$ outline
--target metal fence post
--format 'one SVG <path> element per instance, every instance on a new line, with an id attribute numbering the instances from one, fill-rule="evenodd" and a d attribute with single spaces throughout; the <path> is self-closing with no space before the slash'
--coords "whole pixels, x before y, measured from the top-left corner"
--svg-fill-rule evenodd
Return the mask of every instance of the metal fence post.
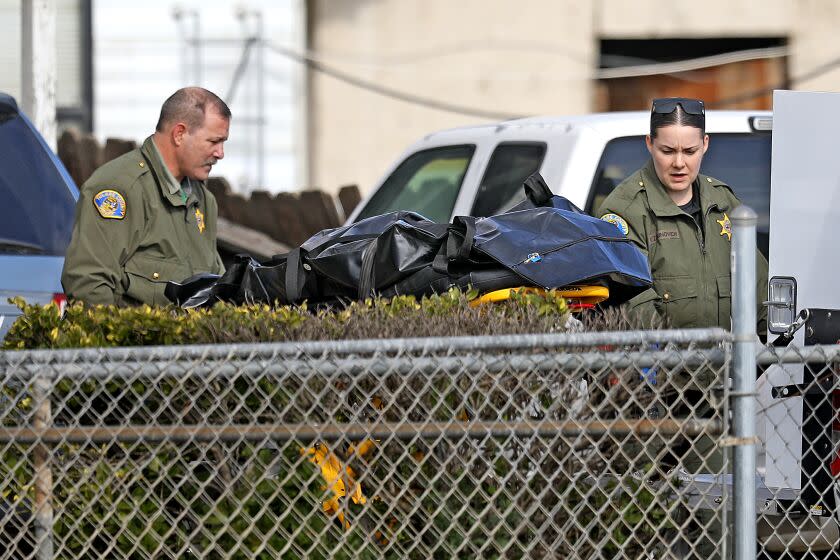
<path id="1" fill-rule="evenodd" d="M 33 449 L 34 485 L 34 524 L 36 544 L 36 560 L 52 560 L 53 556 L 53 480 L 50 462 L 50 445 L 38 440 Z M 49 378 L 37 376 L 33 384 L 33 393 L 35 408 L 33 420 L 33 426 L 36 432 L 48 429 L 51 425 L 51 397 L 50 393 L 51 383 Z"/>
<path id="2" fill-rule="evenodd" d="M 733 451 L 734 490 L 734 560 L 752 560 L 756 558 L 756 535 L 755 438 L 756 430 L 755 425 L 756 303 L 756 234 L 757 214 L 749 207 L 742 205 L 733 211 L 731 220 L 733 228 L 732 261 L 733 290 L 732 295 L 733 340 L 734 344 L 731 400 L 733 419 L 733 435 L 737 443 Z"/>

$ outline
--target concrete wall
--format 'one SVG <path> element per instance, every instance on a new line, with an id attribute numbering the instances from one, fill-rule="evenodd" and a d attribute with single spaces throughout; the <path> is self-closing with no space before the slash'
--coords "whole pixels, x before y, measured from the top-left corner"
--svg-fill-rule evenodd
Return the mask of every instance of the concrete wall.
<path id="1" fill-rule="evenodd" d="M 359 77 L 390 88 L 475 109 L 510 114 L 583 112 L 589 107 L 592 90 L 588 75 L 597 62 L 592 13 L 585 2 L 574 0 L 528 0 L 524 2 L 473 0 L 364 0 L 352 1 L 317 0 L 310 2 L 310 47 L 328 62 Z M 327 188 L 353 181 L 367 190 L 389 163 L 411 142 L 427 132 L 442 128 L 485 122 L 489 119 L 432 109 L 389 98 L 341 82 L 324 74 L 310 73 L 310 176 L 312 185 Z"/>
<path id="2" fill-rule="evenodd" d="M 835 39 L 840 23 L 840 3 L 835 0 L 655 0 L 459 0 L 309 0 L 308 8 L 309 49 L 324 63 L 378 85 L 424 97 L 493 112 L 515 114 L 578 114 L 593 110 L 596 88 L 590 77 L 598 65 L 598 42 L 602 39 L 760 37 L 785 37 L 792 50 L 787 63 L 789 77 L 795 79 L 840 56 Z M 309 171 L 312 185 L 330 189 L 346 183 L 357 183 L 365 193 L 409 143 L 433 130 L 493 120 L 429 108 L 396 100 L 347 84 L 322 73 L 309 72 Z M 793 83 L 797 89 L 837 90 L 840 86 L 840 62 L 837 67 L 813 79 Z"/>
<path id="3" fill-rule="evenodd" d="M 689 38 L 722 37 L 785 36 L 790 34 L 792 17 L 798 4 L 797 0 L 708 0 L 701 2 L 694 0 L 636 0 L 629 2 L 618 0 L 601 0 L 589 3 L 595 12 L 596 32 L 605 38 Z"/>

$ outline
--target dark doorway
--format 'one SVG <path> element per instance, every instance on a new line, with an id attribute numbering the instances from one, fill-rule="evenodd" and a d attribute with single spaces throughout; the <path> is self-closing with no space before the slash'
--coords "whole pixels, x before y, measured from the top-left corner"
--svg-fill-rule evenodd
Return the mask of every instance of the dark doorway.
<path id="1" fill-rule="evenodd" d="M 710 108 L 733 109 L 770 109 L 772 105 L 772 88 L 784 88 L 787 78 L 787 59 L 784 55 L 736 61 L 679 73 L 600 79 L 597 87 L 596 110 L 603 111 L 630 110 L 647 110 L 653 98 L 677 96 L 702 98 Z M 756 49 L 771 49 L 786 46 L 785 38 L 708 38 L 704 39 L 606 39 L 601 41 L 600 69 L 607 69 L 681 61 Z"/>

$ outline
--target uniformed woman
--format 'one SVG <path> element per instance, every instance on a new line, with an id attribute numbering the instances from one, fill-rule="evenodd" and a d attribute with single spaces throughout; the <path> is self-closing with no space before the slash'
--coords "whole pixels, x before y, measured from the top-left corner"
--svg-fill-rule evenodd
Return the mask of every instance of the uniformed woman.
<path id="1" fill-rule="evenodd" d="M 703 156 L 709 147 L 709 137 L 705 133 L 705 112 L 703 102 L 695 99 L 667 98 L 653 100 L 649 133 L 645 141 L 651 158 L 646 165 L 623 181 L 603 202 L 597 213 L 602 219 L 613 223 L 647 255 L 653 278 L 653 287 L 629 302 L 630 312 L 644 318 L 657 314 L 672 328 L 715 327 L 730 329 L 731 291 L 730 260 L 731 231 L 730 214 L 740 203 L 730 187 L 720 180 L 699 174 Z M 767 261 L 757 251 L 757 300 L 758 334 L 765 336 L 766 310 L 761 302 L 766 294 Z"/>
<path id="2" fill-rule="evenodd" d="M 596 214 L 614 224 L 647 255 L 653 278 L 653 287 L 629 301 L 629 311 L 650 326 L 652 315 L 659 315 L 672 328 L 715 327 L 730 329 L 731 289 L 730 257 L 731 231 L 730 214 L 740 203 L 730 187 L 719 180 L 699 173 L 703 157 L 709 147 L 709 137 L 705 133 L 704 102 L 695 99 L 667 98 L 653 100 L 647 148 L 652 157 L 645 166 L 628 177 L 606 198 Z M 726 379 L 726 373 L 712 368 L 659 372 L 657 410 L 671 417 L 721 417 L 721 404 L 717 396 Z M 654 472 L 664 475 L 675 458 L 687 472 L 723 473 L 723 453 L 716 437 L 704 436 L 694 439 L 661 435 L 638 446 L 627 446 L 630 462 L 655 467 Z M 681 527 L 694 529 L 681 532 L 681 550 L 708 559 L 718 557 L 721 537 L 720 514 L 704 510 L 690 513 L 683 508 L 681 516 L 690 516 L 690 522 Z M 763 336 L 766 329 L 766 311 L 761 302 L 767 291 L 767 262 L 757 250 L 757 331 Z"/>

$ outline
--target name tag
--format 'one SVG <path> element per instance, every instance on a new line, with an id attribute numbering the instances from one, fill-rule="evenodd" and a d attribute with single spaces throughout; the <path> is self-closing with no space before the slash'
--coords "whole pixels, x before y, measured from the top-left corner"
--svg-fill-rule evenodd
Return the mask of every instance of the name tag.
<path id="1" fill-rule="evenodd" d="M 667 239 L 680 239 L 680 235 L 679 231 L 675 230 L 663 230 L 661 231 L 657 231 L 656 234 L 651 234 L 649 239 L 651 243 L 658 240 Z"/>

